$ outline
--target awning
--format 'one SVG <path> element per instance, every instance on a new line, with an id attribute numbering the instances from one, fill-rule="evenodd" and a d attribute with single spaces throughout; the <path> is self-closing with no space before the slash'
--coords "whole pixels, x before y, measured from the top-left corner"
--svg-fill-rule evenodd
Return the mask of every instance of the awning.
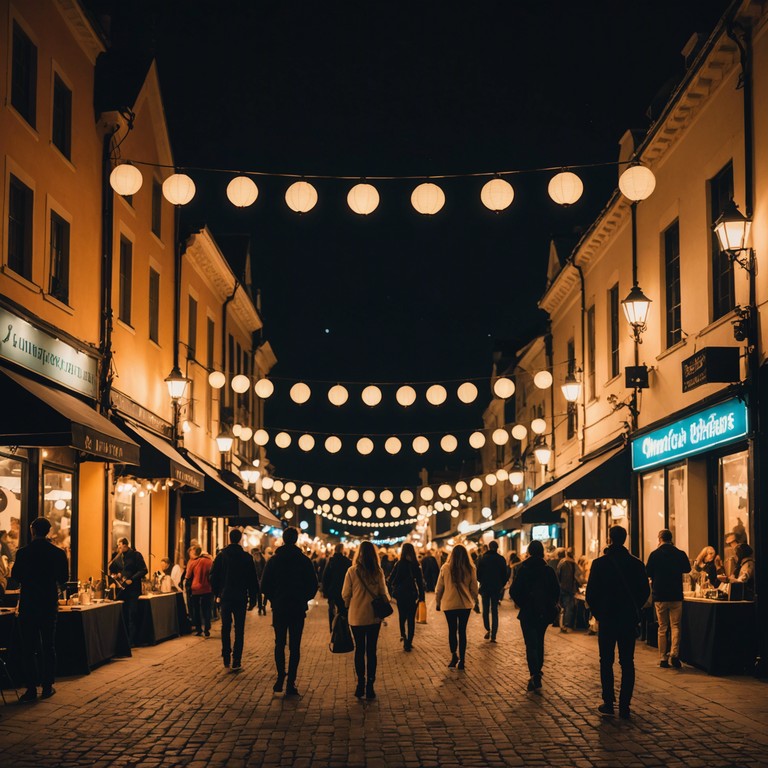
<path id="1" fill-rule="evenodd" d="M 137 443 L 106 418 L 80 400 L 73 396 L 0 367 L 0 390 L 4 404 L 0 427 L 0 444 L 27 447 L 58 446 L 69 446 L 88 455 L 83 459 L 102 460 L 133 465 L 139 465 L 139 447 Z"/>
<path id="2" fill-rule="evenodd" d="M 256 516 L 264 524 L 280 526 L 280 520 L 262 503 L 249 497 L 224 481 L 218 471 L 202 460 L 190 459 L 193 464 L 204 473 L 204 484 L 203 493 L 183 495 L 181 500 L 182 514 L 186 517 L 197 516 L 201 517 L 232 518 L 236 517 L 249 518 Z"/>
<path id="3" fill-rule="evenodd" d="M 204 474 L 190 464 L 185 457 L 163 438 L 135 423 L 130 421 L 124 421 L 124 427 L 129 434 L 136 439 L 141 448 L 141 461 L 138 467 L 131 472 L 134 476 L 145 478 L 169 478 L 193 490 L 202 491 L 204 487 Z"/>

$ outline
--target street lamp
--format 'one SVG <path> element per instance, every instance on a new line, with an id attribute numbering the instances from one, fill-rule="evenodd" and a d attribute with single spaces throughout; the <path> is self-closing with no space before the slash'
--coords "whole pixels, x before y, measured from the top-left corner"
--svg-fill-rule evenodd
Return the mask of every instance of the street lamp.
<path id="1" fill-rule="evenodd" d="M 519 459 L 514 464 L 509 472 L 508 478 L 511 485 L 516 486 L 521 486 L 524 481 L 524 469 L 522 464 Z"/>
<path id="2" fill-rule="evenodd" d="M 646 322 L 650 306 L 651 300 L 645 296 L 637 283 L 636 276 L 636 260 L 633 258 L 635 277 L 634 284 L 628 295 L 622 302 L 622 307 L 627 321 L 632 328 L 634 338 L 637 343 L 642 343 L 641 335 L 647 328 Z"/>
<path id="3" fill-rule="evenodd" d="M 577 402 L 581 394 L 582 384 L 576 377 L 575 373 L 569 373 L 564 382 L 560 387 L 567 402 L 572 404 Z"/>
<path id="4" fill-rule="evenodd" d="M 229 452 L 232 447 L 234 439 L 234 435 L 228 425 L 224 425 L 223 429 L 215 438 L 219 452 L 223 454 Z"/>
<path id="5" fill-rule="evenodd" d="M 751 227 L 751 219 L 742 214 L 733 200 L 730 200 L 724 207 L 723 211 L 716 221 L 713 227 L 722 251 L 728 255 L 730 259 L 746 270 L 751 272 L 752 266 L 751 249 L 747 248 L 746 244 Z M 746 250 L 747 256 L 741 256 Z"/>
<path id="6" fill-rule="evenodd" d="M 189 383 L 189 379 L 181 373 L 178 365 L 174 365 L 172 370 L 165 380 L 171 400 L 177 403 L 184 396 L 187 387 Z"/>
<path id="7" fill-rule="evenodd" d="M 535 456 L 540 465 L 547 466 L 551 460 L 552 454 L 552 450 L 544 438 L 539 438 L 536 443 L 533 450 Z"/>

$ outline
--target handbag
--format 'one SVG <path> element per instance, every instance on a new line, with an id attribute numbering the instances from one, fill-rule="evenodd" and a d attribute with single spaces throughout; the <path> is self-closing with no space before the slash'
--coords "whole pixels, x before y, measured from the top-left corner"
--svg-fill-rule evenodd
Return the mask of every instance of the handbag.
<path id="1" fill-rule="evenodd" d="M 389 600 L 383 595 L 374 595 L 365 583 L 362 577 L 358 576 L 358 577 L 363 587 L 368 593 L 372 597 L 371 604 L 375 618 L 383 620 L 391 615 L 394 611 Z"/>
<path id="2" fill-rule="evenodd" d="M 329 648 L 332 653 L 346 653 L 354 651 L 354 640 L 345 614 L 338 613 L 334 619 L 331 632 L 331 639 L 329 644 Z"/>
<path id="3" fill-rule="evenodd" d="M 425 601 L 419 601 L 417 606 L 416 623 L 423 624 L 427 624 L 427 607 Z"/>

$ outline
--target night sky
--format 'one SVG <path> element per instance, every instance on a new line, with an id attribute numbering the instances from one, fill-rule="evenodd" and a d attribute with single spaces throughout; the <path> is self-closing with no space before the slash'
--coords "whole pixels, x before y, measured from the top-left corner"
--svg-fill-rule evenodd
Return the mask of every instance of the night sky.
<path id="1" fill-rule="evenodd" d="M 619 138 L 628 127 L 647 128 L 646 109 L 667 83 L 682 72 L 681 50 L 693 32 L 709 33 L 728 3 L 723 0 L 664 0 L 585 2 L 206 2 L 145 0 L 118 4 L 111 31 L 116 48 L 137 53 L 153 51 L 157 58 L 175 161 L 180 165 L 283 173 L 364 176 L 489 172 L 617 161 Z M 291 212 L 283 202 L 287 179 L 261 178 L 257 203 L 245 211 L 232 208 L 224 194 L 230 175 L 191 172 L 199 195 L 183 214 L 188 221 L 205 220 L 215 233 L 251 232 L 254 286 L 262 290 L 265 334 L 280 361 L 273 371 L 279 395 L 294 380 L 378 382 L 477 379 L 482 396 L 471 406 L 370 409 L 359 403 L 359 386 L 352 389 L 357 405 L 336 409 L 326 403 L 325 386 L 316 386 L 310 404 L 300 407 L 277 395 L 267 406 L 267 427 L 342 433 L 465 432 L 480 425 L 495 348 L 517 349 L 544 325 L 535 303 L 543 292 L 550 237 L 572 238 L 592 222 L 616 186 L 617 170 L 611 166 L 579 171 L 586 189 L 583 199 L 567 210 L 556 206 L 546 194 L 550 173 L 522 173 L 509 179 L 517 191 L 513 205 L 499 216 L 483 208 L 478 196 L 484 180 L 467 178 L 441 182 L 448 201 L 436 218 L 422 217 L 410 207 L 410 194 L 417 181 L 376 181 L 382 204 L 368 219 L 353 214 L 345 204 L 349 181 L 317 181 L 318 206 L 303 217 Z M 448 457 L 437 448 L 419 459 L 410 449 L 392 458 L 379 447 L 369 458 L 348 449 L 330 458 L 324 451 L 270 450 L 277 475 L 316 482 L 402 486 L 417 483 L 419 468 L 472 470 L 473 450 Z"/>

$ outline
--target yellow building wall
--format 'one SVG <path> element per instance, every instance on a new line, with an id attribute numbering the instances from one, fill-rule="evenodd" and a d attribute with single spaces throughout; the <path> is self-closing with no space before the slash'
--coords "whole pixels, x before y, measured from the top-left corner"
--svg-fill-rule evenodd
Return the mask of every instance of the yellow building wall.
<path id="1" fill-rule="evenodd" d="M 77 578 L 84 581 L 91 577 L 96 581 L 101 578 L 101 572 L 105 567 L 105 545 L 104 512 L 106 502 L 105 495 L 105 464 L 98 462 L 84 462 L 79 465 L 78 524 L 78 551 Z"/>
<path id="2" fill-rule="evenodd" d="M 152 494 L 151 505 L 150 533 L 151 537 L 151 551 L 146 558 L 150 574 L 160 569 L 160 560 L 164 557 L 170 557 L 168 551 L 168 524 L 169 520 L 168 507 L 169 495 L 167 491 L 162 493 Z"/>

